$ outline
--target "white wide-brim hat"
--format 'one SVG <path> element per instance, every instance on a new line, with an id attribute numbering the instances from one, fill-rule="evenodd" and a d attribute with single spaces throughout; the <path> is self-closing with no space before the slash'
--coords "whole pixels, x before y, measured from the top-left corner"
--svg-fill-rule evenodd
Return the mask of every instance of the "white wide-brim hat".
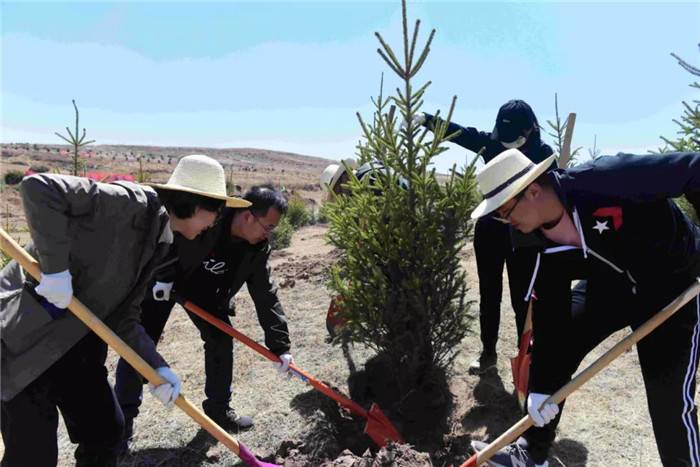
<path id="1" fill-rule="evenodd" d="M 205 155 L 189 155 L 180 159 L 166 184 L 146 183 L 154 188 L 187 192 L 207 197 L 226 201 L 226 206 L 230 207 L 241 208 L 249 207 L 252 203 L 240 198 L 227 196 L 224 170 L 220 163 L 214 159 Z"/>
<path id="2" fill-rule="evenodd" d="M 353 159 L 344 159 L 341 164 L 331 164 L 325 168 L 321 175 L 320 180 L 321 188 L 332 192 L 336 184 L 339 179 L 346 170 L 345 166 L 352 170 L 357 169 L 357 162 Z"/>
<path id="3" fill-rule="evenodd" d="M 484 216 L 494 211 L 521 192 L 538 177 L 549 169 L 556 156 L 550 156 L 539 164 L 535 164 L 517 149 L 508 149 L 489 161 L 476 176 L 479 189 L 483 196 L 483 201 L 471 212 L 471 218 L 476 219 Z"/>

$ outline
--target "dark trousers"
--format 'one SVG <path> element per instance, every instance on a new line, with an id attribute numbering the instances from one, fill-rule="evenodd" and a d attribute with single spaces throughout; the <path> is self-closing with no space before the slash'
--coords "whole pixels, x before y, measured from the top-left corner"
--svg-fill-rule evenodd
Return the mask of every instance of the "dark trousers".
<path id="1" fill-rule="evenodd" d="M 650 334 L 637 343 L 637 349 L 653 428 L 661 460 L 664 466 L 700 466 L 700 438 L 698 434 L 697 408 L 694 402 L 696 378 L 700 343 L 700 299 L 696 297 Z M 553 369 L 559 388 L 568 382 L 586 355 L 613 332 L 628 326 L 634 329 L 667 304 L 654 300 L 636 300 L 618 289 L 605 291 L 604 288 L 588 294 L 582 282 L 572 293 L 573 313 L 576 331 L 567 340 L 569 348 L 562 352 L 561 369 Z M 543 462 L 555 437 L 555 431 L 561 412 L 556 419 L 542 428 L 533 427 L 523 435 L 528 441 L 530 453 L 537 464 Z M 650 303 L 645 312 L 644 302 Z"/>
<path id="2" fill-rule="evenodd" d="M 230 402 L 233 365 L 233 345 L 231 337 L 193 314 L 188 313 L 189 317 L 198 329 L 204 344 L 206 381 L 205 386 L 206 399 L 203 404 L 205 410 L 225 410 Z M 115 387 L 117 398 L 127 420 L 133 420 L 138 414 L 142 399 L 143 386 L 144 380 L 128 363 L 120 359 L 117 366 Z M 156 301 L 149 299 L 143 301 L 142 306 L 141 324 L 156 344 L 159 340 L 175 303 L 171 301 Z M 213 309 L 205 310 L 230 325 L 227 313 Z"/>
<path id="3" fill-rule="evenodd" d="M 116 450 L 123 436 L 124 418 L 107 379 L 107 371 L 104 365 L 107 352 L 106 344 L 93 333 L 89 333 L 44 373 L 12 399 L 1 404 L 1 428 L 5 450 L 1 465 L 5 467 L 33 467 L 56 466 L 58 453 L 57 443 L 58 409 L 63 417 L 71 442 L 78 444 L 75 454 L 76 465 L 80 467 L 93 467 L 116 466 Z"/>
<path id="4" fill-rule="evenodd" d="M 527 313 L 528 303 L 525 299 L 533 271 L 537 253 L 531 249 L 525 249 L 514 251 L 512 247 L 509 226 L 494 220 L 487 216 L 481 218 L 475 223 L 474 246 L 479 281 L 480 299 L 479 313 L 480 317 L 480 332 L 483 349 L 489 352 L 495 352 L 500 322 L 500 310 L 503 288 L 503 269 L 506 265 L 509 280 L 511 303 L 515 314 L 518 337 L 522 334 Z M 515 340 L 517 347 L 519 338 Z"/>

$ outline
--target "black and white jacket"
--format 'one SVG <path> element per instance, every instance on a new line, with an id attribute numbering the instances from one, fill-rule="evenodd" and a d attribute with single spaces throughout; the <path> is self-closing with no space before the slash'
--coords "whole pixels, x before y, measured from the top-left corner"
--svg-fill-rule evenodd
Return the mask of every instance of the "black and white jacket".
<path id="1" fill-rule="evenodd" d="M 697 212 L 700 208 L 700 153 L 672 153 L 642 156 L 627 154 L 600 157 L 586 164 L 565 170 L 559 169 L 550 172 L 553 185 L 572 218 L 581 240 L 581 247 L 558 245 L 546 239 L 539 233 L 540 249 L 526 299 L 534 291 L 537 298 L 533 307 L 533 330 L 535 337 L 530 375 L 530 390 L 550 394 L 559 389 L 548 375 L 557 364 L 560 353 L 566 350 L 566 337 L 576 330 L 572 328 L 570 285 L 573 280 L 587 279 L 587 298 L 618 289 L 635 298 L 630 306 L 640 308 L 640 314 L 657 311 L 675 298 L 700 274 L 700 229 L 677 206 L 671 198 L 685 195 Z"/>

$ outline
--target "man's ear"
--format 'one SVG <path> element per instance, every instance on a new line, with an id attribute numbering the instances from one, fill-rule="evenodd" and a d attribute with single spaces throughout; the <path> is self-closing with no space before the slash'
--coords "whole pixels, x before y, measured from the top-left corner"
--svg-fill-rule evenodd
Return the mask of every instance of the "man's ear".
<path id="1" fill-rule="evenodd" d="M 542 186 L 535 182 L 532 182 L 525 190 L 525 197 L 529 199 L 530 200 L 534 200 L 539 198 L 542 194 Z"/>
<path id="2" fill-rule="evenodd" d="M 251 220 L 252 214 L 250 210 L 246 209 L 241 213 L 244 224 L 247 224 L 251 222 Z"/>

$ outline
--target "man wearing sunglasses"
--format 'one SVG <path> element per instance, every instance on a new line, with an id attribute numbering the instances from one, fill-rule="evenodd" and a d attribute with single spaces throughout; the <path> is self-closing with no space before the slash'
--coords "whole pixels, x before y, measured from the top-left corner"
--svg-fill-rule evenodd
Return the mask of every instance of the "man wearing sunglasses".
<path id="1" fill-rule="evenodd" d="M 152 296 L 143 301 L 142 324 L 154 342 L 158 342 L 175 301 L 175 294 L 171 292 L 174 287 L 179 298 L 190 300 L 229 325 L 229 315 L 233 315 L 232 300 L 245 283 L 253 300 L 268 349 L 280 357 L 282 363 L 275 364 L 280 374 L 285 375 L 293 359 L 290 353 L 290 342 L 286 318 L 271 277 L 271 270 L 268 262 L 271 251 L 268 239 L 287 210 L 287 202 L 281 193 L 267 187 L 254 187 L 243 196 L 252 205 L 243 209 L 225 209 L 215 226 L 206 231 L 193 240 L 176 238 L 175 247 L 171 253 L 175 267 L 157 276 Z M 233 364 L 233 345 L 231 337 L 193 314 L 187 313 L 199 330 L 204 344 L 206 381 L 203 408 L 206 414 L 224 429 L 234 432 L 251 428 L 254 423 L 250 417 L 240 416 L 230 407 Z M 129 440 L 133 433 L 133 420 L 138 414 L 141 401 L 142 379 L 124 360 L 118 362 L 115 390 L 125 416 L 126 426 L 123 450 L 127 449 Z"/>
<path id="2" fill-rule="evenodd" d="M 550 396 L 568 382 L 586 355 L 611 334 L 626 327 L 635 329 L 677 297 L 700 276 L 700 228 L 670 199 L 684 195 L 698 213 L 700 206 L 700 153 L 674 153 L 642 156 L 627 154 L 599 157 L 592 161 L 570 169 L 548 171 L 550 161 L 534 164 L 518 151 L 511 148 L 490 161 L 476 177 L 485 200 L 472 212 L 472 217 L 496 216 L 540 243 L 527 294 L 537 293 L 533 305 L 533 346 L 527 410 L 535 425 L 517 442 L 495 454 L 488 463 L 493 466 L 545 466 L 563 405 L 544 403 Z M 651 419 L 661 461 L 664 466 L 700 466 L 700 441 L 695 400 L 696 373 L 700 354 L 700 298 L 695 297 L 636 345 Z M 587 281 L 585 290 L 569 288 L 575 280 Z M 471 446 L 480 451 L 487 445 L 476 440 Z"/>

